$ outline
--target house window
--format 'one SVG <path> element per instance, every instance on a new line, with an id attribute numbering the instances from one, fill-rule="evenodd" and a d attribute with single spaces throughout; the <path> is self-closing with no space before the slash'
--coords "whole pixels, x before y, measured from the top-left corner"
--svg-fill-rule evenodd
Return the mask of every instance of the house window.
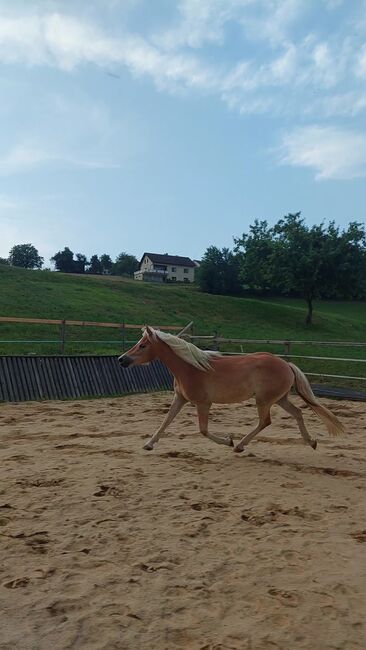
<path id="1" fill-rule="evenodd" d="M 175 273 L 176 271 L 176 267 L 172 267 L 172 272 Z"/>
<path id="2" fill-rule="evenodd" d="M 188 278 L 184 278 L 184 283 L 189 283 L 189 279 Z"/>
<path id="3" fill-rule="evenodd" d="M 188 274 L 189 270 L 188 268 L 184 268 L 184 273 L 187 274 Z"/>
<path id="4" fill-rule="evenodd" d="M 170 279 L 172 279 L 172 281 L 176 281 L 177 277 L 176 279 L 176 276 L 174 276 Z"/>

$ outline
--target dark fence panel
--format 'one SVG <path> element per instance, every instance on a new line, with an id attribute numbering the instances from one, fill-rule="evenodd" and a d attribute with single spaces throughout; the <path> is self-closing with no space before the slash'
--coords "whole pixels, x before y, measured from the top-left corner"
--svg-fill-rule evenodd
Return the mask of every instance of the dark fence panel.
<path id="1" fill-rule="evenodd" d="M 41 400 L 107 396 L 141 392 L 172 389 L 173 379 L 168 369 L 160 361 L 156 361 L 146 366 L 140 366 L 127 369 L 120 367 L 116 356 L 59 356 L 39 356 L 35 357 L 19 356 L 0 356 L 0 401 L 8 401 L 12 402 L 34 400 Z"/>

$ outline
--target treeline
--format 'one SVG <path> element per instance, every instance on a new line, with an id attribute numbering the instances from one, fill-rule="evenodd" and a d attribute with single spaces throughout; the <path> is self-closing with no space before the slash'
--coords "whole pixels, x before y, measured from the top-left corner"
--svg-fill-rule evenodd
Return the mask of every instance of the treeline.
<path id="1" fill-rule="evenodd" d="M 74 253 L 70 248 L 66 247 L 58 252 L 49 260 L 54 264 L 56 270 L 65 273 L 117 275 L 127 275 L 132 276 L 134 272 L 138 269 L 139 263 L 136 257 L 125 252 L 120 253 L 113 262 L 109 254 L 93 255 L 89 259 L 82 253 Z M 31 244 L 20 244 L 14 246 L 11 250 L 8 258 L 0 258 L 0 264 L 5 264 L 30 269 L 42 269 L 44 262 L 44 258 L 40 256 L 37 249 Z"/>
<path id="2" fill-rule="evenodd" d="M 209 293 L 229 295 L 257 294 L 263 296 L 269 295 L 301 297 L 306 301 L 307 307 L 306 324 L 312 324 L 313 304 L 314 298 L 329 299 L 345 299 L 362 300 L 366 298 L 366 237 L 364 224 L 352 222 L 342 231 L 332 220 L 327 226 L 323 223 L 309 227 L 299 213 L 287 215 L 270 228 L 267 221 L 255 221 L 248 233 L 234 239 L 234 250 L 210 246 L 206 251 L 197 274 L 197 280 L 201 290 Z"/>

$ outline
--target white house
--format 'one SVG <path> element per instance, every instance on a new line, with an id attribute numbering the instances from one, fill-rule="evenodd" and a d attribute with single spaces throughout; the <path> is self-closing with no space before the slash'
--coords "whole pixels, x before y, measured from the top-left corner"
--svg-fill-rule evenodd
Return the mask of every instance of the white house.
<path id="1" fill-rule="evenodd" d="M 174 282 L 194 283 L 194 272 L 198 265 L 196 262 L 187 257 L 169 255 L 167 254 L 158 254 L 145 252 L 142 257 L 139 266 L 139 270 L 134 273 L 135 280 L 162 282 L 168 280 Z"/>

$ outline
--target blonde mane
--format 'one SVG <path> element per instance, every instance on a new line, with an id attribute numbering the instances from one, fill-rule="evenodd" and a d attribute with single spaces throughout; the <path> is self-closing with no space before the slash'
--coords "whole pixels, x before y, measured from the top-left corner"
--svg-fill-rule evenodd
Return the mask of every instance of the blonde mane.
<path id="1" fill-rule="evenodd" d="M 183 339 L 165 332 L 148 327 L 154 338 L 158 338 L 169 346 L 176 355 L 191 365 L 200 370 L 207 371 L 212 369 L 210 362 L 210 358 L 214 356 L 221 356 L 220 353 L 213 351 L 205 351 L 201 350 L 193 344 L 188 342 Z M 145 328 L 142 332 L 146 332 Z"/>

